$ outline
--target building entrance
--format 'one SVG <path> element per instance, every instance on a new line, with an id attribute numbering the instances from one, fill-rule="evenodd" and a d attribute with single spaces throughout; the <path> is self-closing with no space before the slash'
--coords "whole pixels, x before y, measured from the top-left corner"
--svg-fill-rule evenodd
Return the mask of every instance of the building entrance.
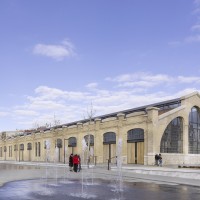
<path id="1" fill-rule="evenodd" d="M 130 164 L 144 164 L 144 130 L 139 128 L 135 128 L 137 129 L 132 129 L 128 131 L 127 138 L 127 163 Z"/>
<path id="2" fill-rule="evenodd" d="M 144 164 L 144 142 L 135 142 L 133 143 L 128 143 L 127 147 L 128 149 L 128 164 Z"/>

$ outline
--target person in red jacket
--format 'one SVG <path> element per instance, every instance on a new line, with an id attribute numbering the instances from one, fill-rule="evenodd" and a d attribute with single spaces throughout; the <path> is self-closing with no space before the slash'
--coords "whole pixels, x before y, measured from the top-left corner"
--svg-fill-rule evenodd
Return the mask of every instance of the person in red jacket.
<path id="1" fill-rule="evenodd" d="M 79 158 L 77 154 L 75 154 L 73 158 L 73 159 L 74 172 L 77 172 L 78 167 L 79 163 Z"/>

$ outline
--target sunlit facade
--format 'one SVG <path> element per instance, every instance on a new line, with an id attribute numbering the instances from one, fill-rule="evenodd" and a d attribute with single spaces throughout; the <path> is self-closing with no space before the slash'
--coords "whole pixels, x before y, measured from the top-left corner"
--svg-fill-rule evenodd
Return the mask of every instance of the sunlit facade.
<path id="1" fill-rule="evenodd" d="M 198 92 L 193 93 L 179 98 L 140 107 L 100 116 L 89 120 L 82 120 L 49 128 L 39 131 L 33 131 L 25 132 L 16 136 L 8 136 L 4 133 L 1 138 L 0 143 L 0 160 L 11 161 L 55 162 L 64 163 L 68 163 L 68 158 L 71 153 L 80 155 L 83 160 L 87 160 L 91 163 L 99 163 L 116 162 L 116 157 L 120 153 L 124 164 L 135 164 L 154 165 L 154 157 L 156 153 L 161 153 L 163 158 L 163 165 L 176 164 L 200 164 L 200 96 Z M 117 144 L 122 140 L 122 146 Z"/>

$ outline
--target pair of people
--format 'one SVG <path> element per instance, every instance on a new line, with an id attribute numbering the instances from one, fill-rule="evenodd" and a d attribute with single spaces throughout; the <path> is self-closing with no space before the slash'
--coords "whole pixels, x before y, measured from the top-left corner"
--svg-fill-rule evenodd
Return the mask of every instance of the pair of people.
<path id="1" fill-rule="evenodd" d="M 72 171 L 77 172 L 81 170 L 81 159 L 79 155 L 75 154 L 76 155 L 71 154 L 69 158 L 69 165 L 70 171 Z"/>
<path id="2" fill-rule="evenodd" d="M 155 156 L 155 165 L 158 166 L 162 166 L 162 158 L 161 154 L 158 155 L 157 153 Z"/>

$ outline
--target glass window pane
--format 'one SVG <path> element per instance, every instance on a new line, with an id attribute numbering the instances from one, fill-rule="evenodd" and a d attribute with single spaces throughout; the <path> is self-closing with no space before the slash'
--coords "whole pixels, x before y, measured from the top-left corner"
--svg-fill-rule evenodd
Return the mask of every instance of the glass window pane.
<path id="1" fill-rule="evenodd" d="M 200 115 L 199 108 L 195 107 L 194 106 L 191 110 L 191 112 L 189 114 L 189 128 L 188 132 L 189 148 L 189 153 L 192 154 L 200 154 L 200 150 L 199 152 L 200 146 Z"/>
<path id="2" fill-rule="evenodd" d="M 183 151 L 183 122 L 181 117 L 177 117 L 179 118 L 176 118 L 170 122 L 164 132 L 161 140 L 160 151 L 162 153 L 182 153 Z"/>

